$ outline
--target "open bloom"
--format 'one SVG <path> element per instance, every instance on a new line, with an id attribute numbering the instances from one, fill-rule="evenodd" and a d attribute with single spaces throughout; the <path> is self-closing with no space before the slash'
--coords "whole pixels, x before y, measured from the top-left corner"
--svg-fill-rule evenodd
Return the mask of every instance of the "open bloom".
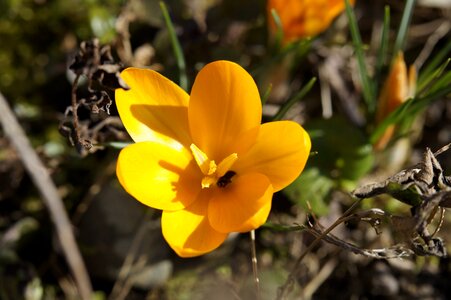
<path id="1" fill-rule="evenodd" d="M 399 52 L 393 62 L 388 75 L 382 87 L 382 90 L 379 96 L 376 117 L 376 122 L 379 124 L 392 112 L 404 102 L 410 98 L 414 97 L 416 88 L 416 69 L 412 64 L 408 71 L 404 58 L 403 53 Z M 375 143 L 374 147 L 379 150 L 384 149 L 394 134 L 395 129 L 395 125 L 390 125 L 385 131 L 379 140 Z"/>
<path id="2" fill-rule="evenodd" d="M 275 30 L 276 26 L 270 13 L 272 9 L 275 9 L 280 18 L 282 24 L 284 35 L 284 42 L 286 43 L 303 38 L 316 36 L 328 28 L 333 20 L 345 9 L 345 0 L 268 0 L 267 5 L 268 13 L 268 17 L 270 21 L 271 30 Z M 351 5 L 355 3 L 355 0 L 350 0 Z"/>
<path id="3" fill-rule="evenodd" d="M 207 65 L 199 72 L 189 95 L 174 83 L 156 72 L 149 70 L 128 68 L 120 75 L 131 89 L 127 91 L 120 89 L 116 90 L 116 101 L 119 113 L 125 127 L 135 142 L 121 151 L 117 163 L 117 177 L 127 192 L 144 204 L 163 211 L 161 221 L 163 236 L 174 251 L 182 257 L 196 256 L 212 251 L 223 243 L 229 233 L 250 231 L 262 225 L 268 217 L 273 193 L 282 189 L 293 181 L 302 172 L 310 150 L 310 138 L 300 125 L 291 121 L 283 121 L 261 124 L 261 103 L 257 87 L 251 76 L 237 64 L 226 61 L 217 61 Z"/>

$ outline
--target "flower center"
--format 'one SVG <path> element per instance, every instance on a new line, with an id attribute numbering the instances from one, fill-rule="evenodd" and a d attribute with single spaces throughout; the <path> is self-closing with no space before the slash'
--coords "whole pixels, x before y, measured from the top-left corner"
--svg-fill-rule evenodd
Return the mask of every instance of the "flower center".
<path id="1" fill-rule="evenodd" d="M 217 165 L 215 161 L 209 159 L 207 155 L 194 144 L 191 144 L 190 147 L 195 160 L 198 165 L 204 176 L 201 183 L 202 188 L 208 188 L 212 185 L 216 183 L 218 187 L 222 188 L 226 186 L 231 183 L 233 176 L 237 174 L 230 169 L 235 162 L 238 158 L 237 153 L 233 153 L 225 158 Z"/>
<path id="2" fill-rule="evenodd" d="M 226 186 L 230 183 L 233 176 L 236 175 L 236 172 L 232 171 L 227 171 L 223 176 L 218 179 L 216 183 L 218 187 L 222 187 L 221 188 Z"/>

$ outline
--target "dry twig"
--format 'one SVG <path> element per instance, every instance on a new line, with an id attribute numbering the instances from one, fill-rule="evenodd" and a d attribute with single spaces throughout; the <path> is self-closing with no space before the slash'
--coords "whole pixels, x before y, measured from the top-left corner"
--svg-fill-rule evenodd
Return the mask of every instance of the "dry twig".
<path id="1" fill-rule="evenodd" d="M 304 251 L 296 261 L 286 281 L 278 290 L 276 299 L 278 300 L 285 299 L 287 294 L 292 290 L 293 284 L 295 281 L 295 276 L 297 273 L 300 265 L 305 256 L 318 244 L 334 229 L 339 225 L 346 221 L 353 210 L 360 202 L 359 198 L 358 201 L 354 202 L 343 214 L 340 218 L 339 218 L 328 228 L 317 237 Z"/>
<path id="2" fill-rule="evenodd" d="M 42 196 L 43 200 L 49 211 L 56 229 L 57 235 L 62 247 L 63 252 L 77 284 L 81 298 L 86 300 L 91 299 L 92 289 L 89 277 L 74 237 L 69 219 L 55 185 L 51 179 L 47 170 L 32 147 L 25 133 L 17 120 L 3 95 L 0 92 L 0 121 L 6 134 L 16 149 L 26 169 Z"/>
<path id="3" fill-rule="evenodd" d="M 252 262 L 252 266 L 254 279 L 256 298 L 256 300 L 260 300 L 260 288 L 258 272 L 258 267 L 256 250 L 255 241 L 255 230 L 251 230 L 250 234 L 251 244 Z"/>
<path id="4" fill-rule="evenodd" d="M 137 255 L 144 237 L 149 227 L 149 222 L 152 215 L 153 210 L 147 210 L 140 223 L 137 231 L 132 241 L 126 257 L 120 269 L 113 287 L 108 299 L 112 299 L 119 300 L 125 299 L 131 287 L 129 280 L 130 273 L 137 259 Z"/>

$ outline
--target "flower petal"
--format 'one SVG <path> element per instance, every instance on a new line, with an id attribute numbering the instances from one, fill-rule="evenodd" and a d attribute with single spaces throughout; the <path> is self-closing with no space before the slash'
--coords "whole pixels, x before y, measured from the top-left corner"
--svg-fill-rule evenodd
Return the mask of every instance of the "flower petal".
<path id="1" fill-rule="evenodd" d="M 190 129 L 194 144 L 207 154 L 210 160 L 220 161 L 230 154 L 239 152 L 234 149 L 237 138 L 245 132 L 250 130 L 260 124 L 262 110 L 260 96 L 256 85 L 252 77 L 241 67 L 234 63 L 226 61 L 216 61 L 205 66 L 196 77 L 191 93 L 188 112 Z"/>
<path id="2" fill-rule="evenodd" d="M 274 33 L 277 28 L 271 14 L 272 9 L 276 10 L 283 26 L 284 40 L 285 43 L 310 36 L 313 36 L 317 35 L 328 28 L 333 20 L 345 9 L 345 4 L 344 0 L 267 0 L 267 8 L 270 28 Z M 353 5 L 356 0 L 350 0 L 350 4 Z"/>
<path id="3" fill-rule="evenodd" d="M 216 189 L 214 196 L 210 201 L 208 207 L 208 218 L 212 227 L 219 232 L 246 232 L 257 228 L 265 222 L 270 212 L 273 189 L 269 180 L 266 176 L 258 173 L 247 173 L 249 174 L 238 175 L 234 178 L 232 178 L 232 182 L 225 187 Z"/>
<path id="4" fill-rule="evenodd" d="M 226 238 L 228 234 L 218 232 L 211 227 L 206 215 L 208 204 L 211 194 L 209 190 L 203 190 L 199 195 L 198 199 L 190 206 L 182 210 L 176 211 L 163 211 L 161 222 L 163 235 L 166 240 L 173 250 L 181 257 L 189 257 L 198 256 L 214 250 L 222 244 Z"/>
<path id="5" fill-rule="evenodd" d="M 275 192 L 280 190 L 287 186 L 299 176 L 305 165 L 311 149 L 311 142 L 308 133 L 297 123 L 290 121 L 280 121 L 262 124 L 256 142 L 252 148 L 242 156 L 239 159 L 233 166 L 234 171 L 240 174 L 251 172 L 257 172 L 263 174 L 268 177 L 273 187 Z"/>
<path id="6" fill-rule="evenodd" d="M 189 133 L 187 110 L 189 100 L 189 96 L 184 90 L 168 79 L 154 71 L 145 69 L 129 68 L 121 72 L 121 77 L 127 84 L 130 88 L 130 90 L 117 89 L 115 95 L 117 108 L 125 127 L 135 142 L 146 141 L 173 142 L 174 139 L 187 147 L 191 143 Z"/>
<path id="7" fill-rule="evenodd" d="M 140 142 L 128 146 L 121 151 L 118 158 L 116 173 L 119 180 L 125 190 L 139 201 L 146 205 L 157 209 L 172 210 L 177 210 L 185 208 L 195 200 L 201 189 L 200 183 L 202 175 L 192 157 L 190 152 L 184 148 L 176 149 L 163 144 L 152 142 Z"/>

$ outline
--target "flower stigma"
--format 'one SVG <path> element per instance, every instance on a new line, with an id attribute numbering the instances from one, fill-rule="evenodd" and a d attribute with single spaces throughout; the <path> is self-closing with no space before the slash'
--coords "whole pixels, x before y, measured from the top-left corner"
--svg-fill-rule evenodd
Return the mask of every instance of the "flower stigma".
<path id="1" fill-rule="evenodd" d="M 214 160 L 210 160 L 207 155 L 194 144 L 191 144 L 190 147 L 194 158 L 200 169 L 204 175 L 201 184 L 202 188 L 208 188 L 212 185 L 216 183 L 217 187 L 224 187 L 231 183 L 231 179 L 236 173 L 236 172 L 229 170 L 238 158 L 237 153 L 233 153 L 225 158 L 217 165 Z"/>

